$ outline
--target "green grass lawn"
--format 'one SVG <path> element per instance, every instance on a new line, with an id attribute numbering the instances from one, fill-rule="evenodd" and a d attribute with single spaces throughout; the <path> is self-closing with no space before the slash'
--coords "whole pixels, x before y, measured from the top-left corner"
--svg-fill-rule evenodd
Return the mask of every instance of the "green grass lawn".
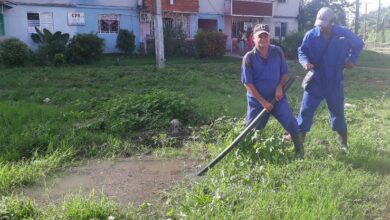
<path id="1" fill-rule="evenodd" d="M 293 159 L 292 143 L 282 143 L 279 138 L 284 133 L 279 124 L 272 118 L 266 129 L 250 137 L 204 177 L 186 180 L 158 200 L 158 204 L 123 208 L 103 196 L 96 202 L 94 195 L 89 198 L 76 197 L 66 200 L 58 207 L 42 209 L 27 199 L 12 193 L 18 188 L 39 182 L 44 177 L 65 166 L 72 165 L 72 161 L 90 157 L 127 156 L 153 150 L 156 155 L 166 157 L 183 156 L 197 159 L 208 158 L 205 163 L 220 152 L 242 129 L 246 107 L 244 87 L 240 83 L 240 60 L 232 58 L 215 59 L 168 58 L 166 68 L 160 71 L 155 68 L 153 58 L 106 56 L 99 64 L 76 66 L 8 68 L 0 69 L 0 193 L 4 196 L 0 203 L 0 216 L 12 214 L 18 218 L 46 219 L 60 217 L 67 219 L 106 219 L 110 214 L 119 219 L 149 218 L 196 219 L 375 219 L 388 218 L 390 211 L 390 102 L 389 98 L 390 66 L 389 57 L 365 50 L 357 67 L 345 72 L 346 116 L 349 128 L 350 153 L 346 156 L 339 153 L 335 133 L 330 130 L 327 107 L 323 102 L 317 111 L 313 128 L 307 136 L 305 161 L 297 161 Z M 179 109 L 190 105 L 187 125 L 193 127 L 195 139 L 182 144 L 184 148 L 173 148 L 161 145 L 157 148 L 144 143 L 135 142 L 134 138 L 151 129 L 157 134 L 164 132 L 171 115 L 188 116 Z M 304 73 L 296 61 L 289 61 L 291 73 L 297 80 L 287 94 L 293 110 L 297 114 L 302 94 L 300 83 Z M 183 100 L 185 104 L 175 102 L 175 98 Z M 158 112 L 161 108 L 173 114 Z M 154 111 L 138 111 L 146 108 Z M 129 116 L 136 111 L 137 117 Z M 158 113 L 160 118 L 153 117 Z"/>

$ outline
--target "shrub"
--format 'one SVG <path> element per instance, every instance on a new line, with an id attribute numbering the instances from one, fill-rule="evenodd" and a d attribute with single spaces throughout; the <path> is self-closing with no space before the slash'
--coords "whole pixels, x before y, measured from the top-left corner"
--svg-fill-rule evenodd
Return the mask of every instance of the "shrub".
<path id="1" fill-rule="evenodd" d="M 200 30 L 198 32 L 195 37 L 195 45 L 197 53 L 200 57 L 220 57 L 224 55 L 226 50 L 226 42 L 227 36 L 222 33 L 218 32 L 204 32 Z"/>
<path id="2" fill-rule="evenodd" d="M 62 53 L 58 53 L 54 55 L 54 57 L 53 61 L 55 65 L 61 65 L 65 63 L 65 55 Z"/>
<path id="3" fill-rule="evenodd" d="M 304 33 L 299 33 L 299 32 L 287 36 L 282 43 L 282 47 L 284 48 L 285 56 L 289 59 L 296 59 L 297 57 L 297 50 L 301 43 L 304 36 Z"/>
<path id="4" fill-rule="evenodd" d="M 164 52 L 166 56 L 181 56 L 182 54 L 181 49 L 184 45 L 184 40 L 185 42 L 186 35 L 185 35 L 181 25 L 178 25 L 174 23 L 170 24 L 172 25 L 166 25 L 164 28 Z"/>
<path id="5" fill-rule="evenodd" d="M 90 63 L 100 59 L 103 53 L 104 39 L 102 39 L 93 34 L 76 34 L 70 41 L 68 47 L 67 54 L 68 62 L 73 63 L 79 64 L 86 63 Z"/>
<path id="6" fill-rule="evenodd" d="M 135 47 L 135 37 L 134 33 L 127 30 L 120 29 L 116 41 L 116 48 L 127 54 L 131 54 L 134 51 Z"/>
<path id="7" fill-rule="evenodd" d="M 139 131 L 143 130 L 164 128 L 168 126 L 170 121 L 175 118 L 180 120 L 181 122 L 186 123 L 190 121 L 194 118 L 195 114 L 193 110 L 193 104 L 185 97 L 172 92 L 162 91 L 155 91 L 140 95 L 131 95 L 124 97 L 113 99 L 103 105 L 95 117 L 103 119 L 97 123 L 95 128 L 109 131 L 121 134 L 126 134 L 132 131 Z"/>
<path id="8" fill-rule="evenodd" d="M 2 197 L 0 201 L 0 219 L 37 219 L 39 216 L 39 211 L 37 207 L 32 200 L 24 198 L 14 197 L 16 196 L 13 196 L 9 197 Z"/>
<path id="9" fill-rule="evenodd" d="M 58 31 L 53 34 L 48 30 L 44 28 L 42 32 L 37 28 L 35 28 L 36 32 L 31 34 L 31 38 L 35 43 L 39 44 L 39 49 L 36 56 L 36 62 L 38 62 L 38 64 L 49 64 L 53 63 L 56 64 L 54 60 L 55 53 L 56 54 L 64 54 L 66 50 L 66 46 L 69 40 L 69 34 Z"/>
<path id="10" fill-rule="evenodd" d="M 186 39 L 186 36 L 183 31 L 181 26 L 179 25 L 171 24 L 173 25 L 167 25 L 164 29 L 164 52 L 165 56 L 171 57 L 182 56 L 196 56 L 196 53 L 194 45 L 194 41 L 189 39 Z M 154 39 L 148 39 L 147 42 L 147 53 L 151 55 L 155 55 L 155 50 Z"/>
<path id="11" fill-rule="evenodd" d="M 29 57 L 29 49 L 27 45 L 23 42 L 15 38 L 9 38 L 11 39 L 6 39 L 2 41 L 0 41 L 0 57 L 2 61 L 5 65 L 10 67 L 17 66 L 24 66 L 27 61 L 28 61 Z"/>

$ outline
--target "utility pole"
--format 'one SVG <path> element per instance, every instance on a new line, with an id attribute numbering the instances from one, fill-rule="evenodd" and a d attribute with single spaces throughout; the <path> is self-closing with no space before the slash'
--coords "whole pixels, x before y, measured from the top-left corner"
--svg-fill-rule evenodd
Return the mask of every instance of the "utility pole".
<path id="1" fill-rule="evenodd" d="M 162 16 L 162 11 L 161 0 L 153 0 L 154 2 L 154 29 L 155 45 L 156 63 L 156 67 L 160 69 L 164 68 L 165 67 L 164 46 L 163 29 Z"/>
<path id="2" fill-rule="evenodd" d="M 355 31 L 354 29 L 355 34 L 359 35 L 358 34 L 359 30 L 359 11 L 360 5 L 359 0 L 356 0 L 355 4 L 356 3 L 355 21 L 355 29 L 354 27 Z"/>
<path id="3" fill-rule="evenodd" d="M 375 42 L 374 41 L 375 45 L 376 47 L 376 43 L 378 39 L 379 25 L 380 21 L 381 5 L 381 0 L 379 0 L 378 9 L 377 16 L 376 27 Z"/>
<path id="4" fill-rule="evenodd" d="M 368 17 L 367 12 L 367 2 L 365 2 L 365 12 L 364 27 L 364 41 L 368 40 L 367 39 L 367 15 Z"/>

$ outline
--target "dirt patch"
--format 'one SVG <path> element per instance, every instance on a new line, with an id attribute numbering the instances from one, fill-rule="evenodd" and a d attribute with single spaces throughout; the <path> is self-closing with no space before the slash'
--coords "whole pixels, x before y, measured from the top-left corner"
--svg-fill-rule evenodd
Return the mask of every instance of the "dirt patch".
<path id="1" fill-rule="evenodd" d="M 196 171 L 196 162 L 189 160 L 159 160 L 148 158 L 137 159 L 131 158 L 111 160 L 92 160 L 79 167 L 70 168 L 60 175 L 56 177 L 52 178 L 41 185 L 28 188 L 23 190 L 23 194 L 35 200 L 38 205 L 45 206 L 51 203 L 58 203 L 62 202 L 65 196 L 71 194 L 81 193 L 87 195 L 93 190 L 99 195 L 101 191 L 107 196 L 125 206 L 129 203 L 139 204 L 145 201 L 149 201 L 158 198 L 159 193 L 170 188 L 170 186 L 185 176 L 192 176 Z"/>

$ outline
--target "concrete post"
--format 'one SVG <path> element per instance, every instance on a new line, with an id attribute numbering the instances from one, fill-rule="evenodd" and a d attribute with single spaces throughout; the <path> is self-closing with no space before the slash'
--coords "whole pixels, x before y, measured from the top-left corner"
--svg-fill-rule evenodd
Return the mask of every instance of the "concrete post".
<path id="1" fill-rule="evenodd" d="M 160 69 L 165 67 L 164 45 L 163 30 L 162 15 L 161 0 L 154 0 L 154 29 L 155 45 L 156 63 L 156 67 Z"/>

